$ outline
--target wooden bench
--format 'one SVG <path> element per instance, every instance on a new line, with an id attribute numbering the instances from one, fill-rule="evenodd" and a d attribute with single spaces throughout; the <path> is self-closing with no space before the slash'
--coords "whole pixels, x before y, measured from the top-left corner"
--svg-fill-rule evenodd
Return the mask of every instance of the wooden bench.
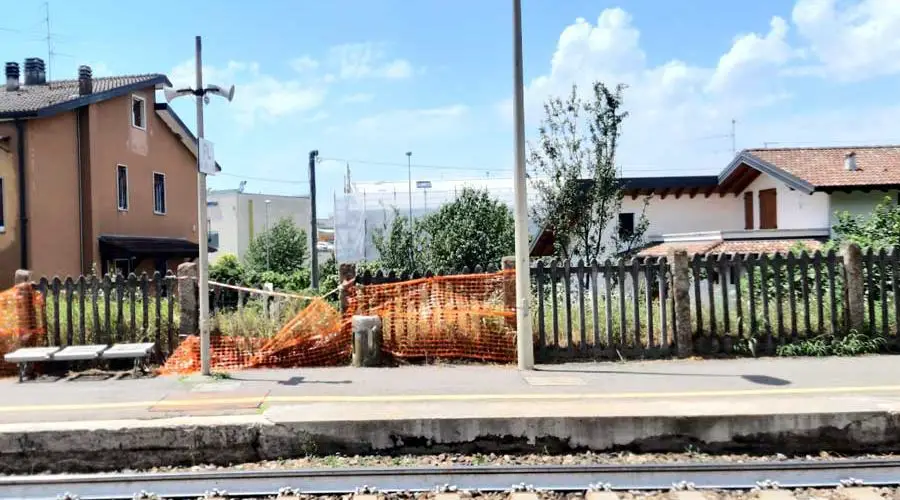
<path id="1" fill-rule="evenodd" d="M 146 372 L 146 361 L 156 345 L 152 343 L 134 343 L 116 344 L 109 346 L 104 344 L 75 346 L 69 346 L 64 348 L 54 347 L 37 347 L 21 348 L 4 356 L 5 361 L 19 365 L 19 381 L 22 382 L 26 377 L 29 367 L 35 362 L 60 362 L 125 359 L 134 359 L 133 375 L 137 375 L 140 370 Z"/>

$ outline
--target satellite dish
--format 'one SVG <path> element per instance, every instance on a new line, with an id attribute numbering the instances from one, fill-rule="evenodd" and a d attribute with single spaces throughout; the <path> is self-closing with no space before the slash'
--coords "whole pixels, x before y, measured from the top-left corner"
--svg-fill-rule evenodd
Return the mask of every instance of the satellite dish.
<path id="1" fill-rule="evenodd" d="M 238 191 L 239 193 L 243 193 L 246 185 L 247 183 L 247 181 L 241 181 L 239 184 Z"/>

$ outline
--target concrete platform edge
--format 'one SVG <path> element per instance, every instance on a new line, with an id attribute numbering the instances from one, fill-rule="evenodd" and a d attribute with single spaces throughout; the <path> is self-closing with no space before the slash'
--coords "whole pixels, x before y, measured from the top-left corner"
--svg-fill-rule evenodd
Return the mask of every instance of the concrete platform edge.
<path id="1" fill-rule="evenodd" d="M 362 421 L 273 421 L 262 415 L 223 417 L 185 417 L 149 420 L 124 420 L 47 424 L 13 424 L 0 426 L 0 473 L 91 472 L 171 466 L 188 466 L 209 463 L 223 465 L 309 455 L 382 453 L 387 454 L 461 452 L 560 452 L 589 449 L 595 451 L 628 450 L 647 452 L 684 452 L 688 447 L 703 452 L 773 453 L 777 452 L 816 453 L 822 450 L 844 453 L 895 451 L 900 443 L 900 415 L 886 410 L 837 413 L 805 413 L 768 415 L 595 417 L 451 418 L 397 418 Z"/>

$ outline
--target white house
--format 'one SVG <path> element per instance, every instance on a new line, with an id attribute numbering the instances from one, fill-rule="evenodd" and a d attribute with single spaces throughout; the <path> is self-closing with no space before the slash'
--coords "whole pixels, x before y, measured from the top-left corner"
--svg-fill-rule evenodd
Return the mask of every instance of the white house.
<path id="1" fill-rule="evenodd" d="M 619 229 L 627 231 L 643 209 L 645 199 L 650 200 L 645 211 L 649 224 L 645 240 L 649 244 L 638 253 L 645 256 L 665 255 L 671 247 L 682 247 L 693 253 L 724 253 L 747 254 L 784 252 L 800 241 L 812 250 L 829 238 L 837 213 L 846 211 L 856 214 L 868 214 L 886 195 L 897 201 L 900 187 L 900 146 L 874 146 L 870 147 L 755 149 L 741 151 L 719 175 L 628 178 L 622 180 L 626 194 L 619 217 Z M 543 230 L 532 246 L 532 256 L 544 256 L 552 253 L 553 235 Z"/>
<path id="2" fill-rule="evenodd" d="M 311 205 L 309 196 L 288 196 L 247 193 L 239 189 L 212 191 L 208 197 L 208 213 L 210 229 L 210 243 L 219 250 L 210 256 L 213 263 L 224 254 L 233 254 L 242 260 L 252 239 L 283 218 L 290 218 L 300 228 L 309 234 Z"/>

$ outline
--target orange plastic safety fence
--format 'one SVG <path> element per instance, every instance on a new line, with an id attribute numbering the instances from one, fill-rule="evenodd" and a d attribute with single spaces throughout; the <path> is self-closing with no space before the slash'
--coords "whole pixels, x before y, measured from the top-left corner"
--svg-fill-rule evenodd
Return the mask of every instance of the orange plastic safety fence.
<path id="1" fill-rule="evenodd" d="M 383 351 L 396 359 L 446 359 L 512 362 L 516 359 L 514 298 L 515 288 L 513 271 L 503 271 L 498 273 L 434 277 L 389 284 L 358 286 L 348 289 L 349 305 L 343 316 L 330 304 L 323 299 L 315 299 L 271 338 L 228 336 L 211 336 L 210 357 L 212 370 L 237 370 L 251 368 L 282 368 L 308 366 L 329 366 L 347 364 L 351 354 L 350 318 L 356 314 L 381 316 L 383 323 Z M 169 358 L 161 373 L 192 373 L 200 370 L 200 345 L 197 336 L 185 340 Z"/>
<path id="2" fill-rule="evenodd" d="M 45 345 L 46 329 L 39 319 L 43 315 L 39 313 L 44 304 L 41 294 L 35 292 L 30 283 L 25 283 L 6 290 L 0 293 L 0 376 L 9 376 L 17 373 L 17 366 L 3 361 L 2 356 L 23 347 L 29 347 Z"/>
<path id="3" fill-rule="evenodd" d="M 210 364 L 213 371 L 225 371 L 252 368 L 281 368 L 307 366 L 325 366 L 347 364 L 350 356 L 350 334 L 349 325 L 342 321 L 340 314 L 335 308 L 323 299 L 315 299 L 271 338 L 212 335 L 210 342 Z M 200 370 L 200 342 L 195 335 L 181 343 L 160 371 L 164 373 L 192 373 Z"/>
<path id="4" fill-rule="evenodd" d="M 514 271 L 502 271 L 498 273 L 433 277 L 382 285 L 357 286 L 350 308 L 352 314 L 379 315 L 383 322 L 383 351 L 399 359 L 460 359 L 502 362 L 513 362 L 516 357 L 514 293 L 515 293 Z"/>

